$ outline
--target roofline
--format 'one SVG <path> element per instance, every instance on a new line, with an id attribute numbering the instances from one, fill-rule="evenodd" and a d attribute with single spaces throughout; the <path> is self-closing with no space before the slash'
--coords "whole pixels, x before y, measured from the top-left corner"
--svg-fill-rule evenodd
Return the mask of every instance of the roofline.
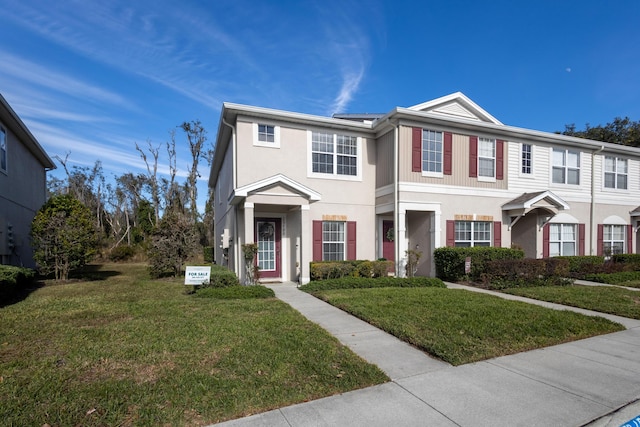
<path id="1" fill-rule="evenodd" d="M 56 168 L 56 165 L 39 143 L 24 123 L 2 95 L 0 93 L 0 104 L 9 115 L 9 119 L 13 122 L 11 124 L 5 123 L 18 137 L 18 138 L 37 159 L 38 159 L 45 169 L 51 170 Z M 4 114 L 0 114 L 0 118 L 5 115 Z"/>

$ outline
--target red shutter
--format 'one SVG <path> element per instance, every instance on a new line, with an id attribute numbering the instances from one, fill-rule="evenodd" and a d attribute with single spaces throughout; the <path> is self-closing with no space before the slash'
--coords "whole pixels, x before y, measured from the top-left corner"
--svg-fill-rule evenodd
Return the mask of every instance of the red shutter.
<path id="1" fill-rule="evenodd" d="M 422 172 L 422 128 L 412 128 L 412 172 Z"/>
<path id="2" fill-rule="evenodd" d="M 356 250 L 356 221 L 347 221 L 347 260 L 356 260 L 357 253 Z"/>
<path id="3" fill-rule="evenodd" d="M 583 256 L 585 255 L 585 224 L 578 224 L 578 255 Z"/>
<path id="4" fill-rule="evenodd" d="M 496 180 L 503 180 L 504 176 L 504 141 L 497 139 L 496 142 Z"/>
<path id="5" fill-rule="evenodd" d="M 478 175 L 477 169 L 478 163 L 478 136 L 470 136 L 469 139 L 469 177 L 477 177 Z"/>
<path id="6" fill-rule="evenodd" d="M 323 250 L 322 246 L 322 221 L 313 221 L 313 252 L 312 256 L 314 261 L 322 261 Z"/>
<path id="7" fill-rule="evenodd" d="M 444 132 L 444 136 L 443 159 L 443 171 L 444 175 L 452 175 L 452 133 L 448 132 Z"/>
<path id="8" fill-rule="evenodd" d="M 633 240 L 633 226 L 631 225 L 627 225 L 627 236 L 626 253 L 630 254 L 633 253 L 633 244 L 632 246 Z"/>
<path id="9" fill-rule="evenodd" d="M 550 229 L 549 224 L 545 224 L 543 228 L 543 258 L 545 258 L 549 257 L 550 249 Z"/>
<path id="10" fill-rule="evenodd" d="M 597 255 L 599 256 L 603 256 L 604 250 L 603 252 L 604 246 L 603 248 L 604 238 L 604 225 L 602 224 L 598 224 L 597 227 Z"/>
<path id="11" fill-rule="evenodd" d="M 447 220 L 446 223 L 446 246 L 451 247 L 455 246 L 455 221 L 453 220 Z"/>
<path id="12" fill-rule="evenodd" d="M 494 233 L 493 244 L 494 247 L 501 247 L 501 225 L 502 225 L 500 221 L 494 221 L 493 225 L 494 225 L 493 229 Z"/>

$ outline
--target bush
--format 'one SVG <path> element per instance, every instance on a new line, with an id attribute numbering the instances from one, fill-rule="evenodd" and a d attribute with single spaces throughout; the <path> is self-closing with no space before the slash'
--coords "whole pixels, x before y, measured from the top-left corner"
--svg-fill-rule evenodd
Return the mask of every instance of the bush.
<path id="1" fill-rule="evenodd" d="M 393 261 L 383 260 L 379 260 L 371 262 L 372 266 L 372 277 L 377 278 L 388 277 L 389 273 L 394 272 L 395 263 Z"/>
<path id="2" fill-rule="evenodd" d="M 640 267 L 640 254 L 616 254 L 611 256 L 611 260 L 615 263 L 628 264 L 634 264 L 637 269 L 639 265 Z"/>
<path id="3" fill-rule="evenodd" d="M 403 278 L 391 277 L 370 278 L 356 277 L 344 277 L 335 279 L 328 279 L 320 281 L 311 282 L 300 287 L 300 289 L 307 292 L 311 292 L 324 290 L 343 289 L 370 288 L 397 287 L 446 287 L 440 279 L 424 277 Z"/>
<path id="4" fill-rule="evenodd" d="M 434 250 L 434 260 L 436 268 L 436 276 L 445 281 L 458 281 L 464 278 L 474 281 L 479 280 L 486 269 L 486 263 L 490 261 L 510 259 L 524 259 L 524 253 L 521 249 L 516 249 L 496 247 L 442 247 Z M 468 256 L 471 260 L 471 269 L 468 275 L 464 272 L 465 261 Z"/>
<path id="5" fill-rule="evenodd" d="M 16 295 L 23 289 L 30 285 L 35 277 L 35 271 L 27 268 L 3 265 L 0 265 L 0 302 L 8 300 L 12 298 Z"/>
<path id="6" fill-rule="evenodd" d="M 585 280 L 587 280 L 601 283 L 614 284 L 621 284 L 625 282 L 632 281 L 640 280 L 640 271 L 623 271 L 619 272 L 609 273 L 604 273 L 590 274 L 585 276 Z"/>
<path id="7" fill-rule="evenodd" d="M 381 260 L 374 261 L 362 260 L 355 260 L 351 261 L 318 261 L 310 263 L 310 275 L 311 281 L 314 281 L 347 277 L 363 277 L 367 278 L 376 277 L 387 277 L 389 272 L 393 271 L 395 265 L 393 261 Z"/>
<path id="8" fill-rule="evenodd" d="M 235 285 L 222 288 L 208 287 L 197 289 L 195 295 L 196 297 L 222 299 L 242 299 L 265 298 L 271 298 L 276 296 L 272 289 L 262 286 L 245 286 Z"/>
<path id="9" fill-rule="evenodd" d="M 543 259 L 521 259 L 489 261 L 486 265 L 487 269 L 482 275 L 482 281 L 484 286 L 489 289 L 498 290 L 512 288 L 542 286 L 559 286 L 571 284 L 572 280 L 568 279 L 569 265 L 569 261 L 565 259 L 553 258 L 547 258 Z"/>
<path id="10" fill-rule="evenodd" d="M 131 259 L 135 255 L 135 251 L 134 247 L 127 245 L 121 245 L 123 246 L 118 246 L 114 248 L 110 251 L 109 257 L 110 261 L 115 262 L 126 261 Z"/>
<path id="11" fill-rule="evenodd" d="M 220 288 L 236 286 L 240 285 L 239 280 L 235 273 L 227 268 L 223 266 L 213 265 L 211 268 L 210 283 L 204 287 Z"/>
<path id="12" fill-rule="evenodd" d="M 603 256 L 559 256 L 553 258 L 567 260 L 569 264 L 568 266 L 570 274 L 577 275 L 592 272 L 597 269 L 603 267 L 605 260 Z"/>
<path id="13" fill-rule="evenodd" d="M 203 247 L 203 258 L 205 263 L 213 263 L 214 261 L 214 248 L 211 246 L 207 246 Z"/>

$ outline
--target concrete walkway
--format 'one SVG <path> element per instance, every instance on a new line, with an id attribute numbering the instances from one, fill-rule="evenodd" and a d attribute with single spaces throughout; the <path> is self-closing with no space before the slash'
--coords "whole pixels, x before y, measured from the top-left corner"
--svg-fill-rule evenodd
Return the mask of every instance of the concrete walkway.
<path id="1" fill-rule="evenodd" d="M 578 426 L 588 425 L 594 427 L 617 426 L 640 416 L 640 321 L 602 314 L 453 284 L 448 287 L 495 294 L 504 298 L 520 300 L 556 309 L 566 309 L 609 318 L 624 325 L 628 329 L 620 332 L 456 367 L 435 359 L 382 331 L 297 289 L 293 283 L 270 286 L 279 298 L 334 335 L 343 343 L 366 360 L 380 367 L 393 380 L 388 383 L 275 410 L 219 424 L 223 426 L 280 426 L 284 427 L 323 426 Z"/>

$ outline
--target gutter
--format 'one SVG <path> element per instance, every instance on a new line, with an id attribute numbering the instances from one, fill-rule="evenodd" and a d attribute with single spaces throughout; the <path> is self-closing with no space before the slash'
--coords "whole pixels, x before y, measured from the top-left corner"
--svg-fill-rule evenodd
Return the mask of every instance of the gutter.
<path id="1" fill-rule="evenodd" d="M 238 231 L 237 216 L 235 213 L 237 206 L 234 210 L 233 227 L 233 235 L 230 240 L 230 244 L 233 245 L 233 252 L 234 256 L 233 263 L 236 274 L 241 278 L 241 271 L 242 267 L 240 264 L 240 249 L 238 239 Z M 237 187 L 237 171 L 236 128 L 225 120 L 223 111 L 221 118 L 223 124 L 231 128 L 232 132 L 232 148 L 231 146 L 232 154 L 232 188 L 234 193 Z"/>
<path id="2" fill-rule="evenodd" d="M 596 150 L 591 153 L 591 192 L 590 215 L 590 223 L 591 227 L 589 243 L 590 247 L 590 255 L 594 255 L 594 236 L 597 232 L 597 229 L 595 229 L 594 219 L 595 213 L 595 156 L 606 148 L 603 144 L 599 149 Z"/>
<path id="3" fill-rule="evenodd" d="M 399 248 L 399 232 L 398 234 L 399 226 L 399 164 L 398 166 L 399 158 L 399 135 L 398 122 L 394 123 L 388 118 L 385 120 L 393 127 L 394 131 L 393 175 L 394 182 L 393 186 L 394 202 L 394 222 L 393 227 L 394 233 L 395 271 L 396 277 L 401 277 L 400 260 L 401 260 Z"/>

